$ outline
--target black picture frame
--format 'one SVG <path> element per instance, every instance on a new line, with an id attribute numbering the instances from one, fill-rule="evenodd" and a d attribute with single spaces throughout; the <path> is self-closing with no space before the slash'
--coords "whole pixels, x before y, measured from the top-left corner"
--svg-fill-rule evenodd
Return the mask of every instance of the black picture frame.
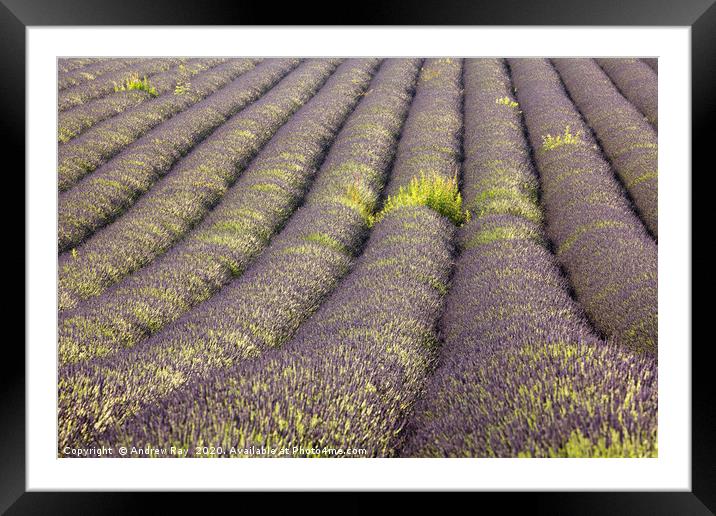
<path id="1" fill-rule="evenodd" d="M 692 55 L 692 150 L 694 170 L 700 163 L 714 165 L 712 159 L 716 105 L 716 7 L 713 0 L 603 0 L 599 2 L 571 0 L 535 1 L 503 0 L 488 2 L 453 0 L 402 2 L 363 1 L 353 11 L 337 5 L 329 6 L 259 2 L 221 2 L 189 0 L 0 0 L 0 106 L 0 144 L 3 148 L 2 156 L 19 158 L 13 170 L 24 170 L 25 100 L 25 30 L 28 26 L 49 25 L 278 25 L 290 24 L 329 25 L 636 25 L 691 26 Z M 716 472 L 713 362 L 709 360 L 710 342 L 702 340 L 692 347 L 692 484 L 691 492 L 553 493 L 479 494 L 502 505 L 508 497 L 510 510 L 523 507 L 531 513 L 568 514 L 706 514 L 716 513 Z M 12 514 L 86 514 L 140 512 L 153 509 L 153 503 L 160 502 L 162 514 L 186 504 L 188 497 L 175 494 L 158 497 L 121 493 L 25 493 L 25 352 L 16 339 L 6 338 L 3 354 L 5 366 L 0 377 L 1 393 L 0 422 L 0 510 Z M 8 267 L 20 267 L 18 253 L 12 253 Z M 692 206 L 705 205 L 693 196 Z M 691 216 L 696 225 L 702 218 Z M 20 247 L 17 238 L 11 246 Z M 17 219 L 13 224 L 20 231 Z"/>

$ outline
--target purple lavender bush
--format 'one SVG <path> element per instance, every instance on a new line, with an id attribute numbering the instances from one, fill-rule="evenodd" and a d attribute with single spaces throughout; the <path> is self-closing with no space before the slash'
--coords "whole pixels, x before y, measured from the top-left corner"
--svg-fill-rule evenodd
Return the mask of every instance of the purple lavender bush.
<path id="1" fill-rule="evenodd" d="M 554 64 L 561 77 L 570 96 L 583 117 L 593 130 L 596 137 L 634 203 L 641 218 L 654 236 L 658 236 L 658 141 L 656 132 L 633 105 L 623 97 L 600 67 L 591 59 L 552 59 Z"/>
<path id="2" fill-rule="evenodd" d="M 654 457 L 658 455 L 656 131 L 637 105 L 649 91 L 614 78 L 635 64 L 622 59 L 614 71 L 592 59 L 176 59 L 172 65 L 153 60 L 72 58 L 57 60 L 59 96 L 74 106 L 59 111 L 60 190 L 58 378 L 58 457 L 68 456 L 66 447 L 124 446 L 143 449 L 146 456 L 174 457 L 157 450 L 181 447 L 192 457 Z M 639 73 L 657 77 L 644 58 Z"/>
<path id="3" fill-rule="evenodd" d="M 335 65 L 322 59 L 306 63 L 254 104 L 235 115 L 185 157 L 149 192 L 113 224 L 101 230 L 77 249 L 60 257 L 59 291 L 60 311 L 77 306 L 80 301 L 99 294 L 107 288 L 148 263 L 167 250 L 196 225 L 223 196 L 255 155 L 301 106 L 311 98 L 334 69 Z"/>
<path id="4" fill-rule="evenodd" d="M 658 58 L 641 58 L 641 61 L 645 62 L 658 76 Z"/>
<path id="5" fill-rule="evenodd" d="M 400 444 L 406 415 L 419 393 L 432 362 L 436 343 L 434 325 L 440 311 L 451 268 L 453 224 L 427 207 L 413 206 L 394 209 L 374 227 L 366 249 L 353 270 L 331 297 L 284 348 L 277 348 L 253 360 L 241 361 L 223 370 L 215 367 L 205 379 L 198 378 L 187 386 L 153 403 L 144 411 L 121 426 L 111 427 L 98 442 L 139 446 L 166 443 L 189 446 L 191 455 L 195 446 L 299 448 L 293 456 L 322 456 L 324 448 L 351 448 L 364 450 L 364 456 L 379 457 L 394 456 Z"/>
<path id="6" fill-rule="evenodd" d="M 462 64 L 460 59 L 430 59 L 426 61 L 419 77 L 418 90 L 422 93 L 416 96 L 400 142 L 400 149 L 386 194 L 395 195 L 401 187 L 408 185 L 411 179 L 422 174 L 435 175 L 451 178 L 459 175 L 461 116 L 461 82 Z"/>
<path id="7" fill-rule="evenodd" d="M 126 69 L 140 62 L 141 58 L 134 58 L 130 59 L 98 59 L 58 60 L 58 91 L 60 92 L 67 89 L 87 82 L 96 80 L 106 74 Z M 70 63 L 69 66 L 63 63 Z"/>
<path id="8" fill-rule="evenodd" d="M 245 277 L 170 327 L 134 348 L 111 357 L 86 363 L 66 365 L 60 373 L 61 426 L 66 428 L 62 442 L 84 442 L 97 436 L 97 429 L 121 424 L 127 416 L 159 400 L 189 380 L 206 378 L 238 361 L 255 356 L 263 349 L 280 344 L 295 328 L 294 319 L 278 319 L 276 323 L 239 308 L 249 298 L 239 299 L 236 294 L 246 295 L 259 288 L 269 269 L 258 263 Z M 395 227 L 381 244 L 372 245 L 378 255 L 363 273 L 378 295 L 390 297 L 390 290 L 379 292 L 379 287 L 393 275 L 396 282 L 402 281 L 396 271 L 404 270 L 417 279 L 405 286 L 405 299 L 395 301 L 406 309 L 431 312 L 438 310 L 450 268 L 451 223 L 426 207 L 393 209 L 376 227 Z M 331 231 L 330 222 L 316 224 L 306 231 L 313 207 L 325 202 L 327 208 L 343 210 L 343 227 L 355 237 L 365 225 L 364 206 L 356 201 L 349 188 L 347 199 L 319 201 L 324 194 L 310 194 L 304 216 L 289 224 L 266 259 L 273 269 L 296 277 L 295 289 L 284 289 L 279 277 L 272 283 L 275 296 L 282 300 L 284 309 L 297 301 L 310 311 L 316 309 L 310 305 L 321 301 L 319 297 L 298 298 L 302 286 L 307 287 L 314 283 L 301 283 L 301 270 L 294 276 L 289 270 L 296 256 L 297 240 L 303 240 L 298 250 L 310 255 L 312 246 L 331 260 L 320 266 L 336 280 L 346 271 L 347 259 L 339 253 L 354 253 L 357 243 L 344 239 L 346 235 Z M 371 128 L 366 126 L 367 119 L 390 117 L 385 123 L 398 124 L 386 107 L 371 101 L 363 109 L 357 108 L 359 118 L 347 124 L 344 138 L 338 141 L 355 156 Z M 455 133 L 442 136 L 432 143 L 453 148 L 451 154 L 434 154 L 426 147 L 424 163 L 450 174 L 455 161 L 459 159 L 459 125 Z M 401 61 L 387 64 L 389 84 L 402 76 L 403 89 L 410 86 L 410 70 L 415 68 L 415 63 Z M 432 126 L 435 121 L 425 117 L 422 110 L 430 109 L 430 105 L 416 100 L 422 125 L 412 124 L 410 131 L 421 131 Z M 419 84 L 416 97 L 432 95 L 441 85 L 439 81 Z M 383 259 L 392 246 L 403 241 L 409 256 Z M 329 174 L 344 173 L 356 166 L 346 163 L 327 161 Z M 386 301 L 384 309 L 395 318 L 395 325 L 410 331 L 411 323 L 405 323 Z M 355 296 L 355 289 L 343 282 L 336 296 Z M 91 388 L 101 377 L 103 402 L 95 398 L 97 391 Z M 453 91 L 459 101 L 454 103 L 454 116 L 460 117 L 459 87 Z M 326 195 L 335 185 L 328 175 L 323 189 Z M 423 70 L 428 73 L 441 65 L 436 59 L 434 66 L 429 60 Z M 404 133 L 398 150 L 397 167 L 403 141 L 416 141 Z M 253 317 L 257 324 L 240 326 L 244 317 Z M 73 406 L 82 408 L 83 418 L 76 418 Z M 380 81 L 374 81 L 376 98 L 381 94 Z M 350 176 L 343 179 L 345 185 L 354 186 L 354 177 Z M 422 297 L 428 297 L 421 305 L 411 302 Z M 220 315 L 226 323 L 226 330 L 216 318 Z M 314 271 L 310 281 L 321 278 Z M 372 129 L 379 135 L 386 129 Z M 325 319 L 317 314 L 312 321 Z M 427 323 L 419 323 L 420 328 L 428 328 Z M 401 105 L 408 100 L 399 98 Z M 409 117 L 415 113 L 412 107 Z"/>
<path id="9" fill-rule="evenodd" d="M 70 72 L 77 70 L 84 67 L 87 67 L 93 64 L 97 64 L 101 62 L 111 60 L 108 58 L 58 58 L 57 62 L 58 74 L 58 91 L 60 88 L 60 82 L 68 76 Z M 114 59 L 115 61 L 119 61 L 119 59 Z"/>

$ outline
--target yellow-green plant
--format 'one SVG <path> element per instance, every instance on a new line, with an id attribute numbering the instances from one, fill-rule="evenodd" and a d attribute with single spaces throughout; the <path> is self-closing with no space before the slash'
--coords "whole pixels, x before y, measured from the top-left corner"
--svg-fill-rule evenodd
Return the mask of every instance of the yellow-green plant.
<path id="1" fill-rule="evenodd" d="M 136 74 L 127 79 L 120 85 L 115 84 L 114 92 L 136 90 L 145 91 L 152 96 L 158 96 L 158 93 L 155 87 L 151 85 L 147 77 L 139 78 Z"/>
<path id="2" fill-rule="evenodd" d="M 549 134 L 543 137 L 543 144 L 542 146 L 543 150 L 550 150 L 565 145 L 575 145 L 581 142 L 581 131 L 573 135 L 570 131 L 570 126 L 566 126 L 564 133 L 556 136 Z"/>
<path id="3" fill-rule="evenodd" d="M 189 81 L 179 81 L 176 85 L 174 90 L 174 94 L 177 95 L 182 95 L 188 92 L 191 86 L 191 85 Z"/>
<path id="4" fill-rule="evenodd" d="M 506 96 L 496 99 L 496 104 L 500 105 L 504 105 L 512 108 L 516 108 L 520 105 L 515 101 Z"/>
<path id="5" fill-rule="evenodd" d="M 406 187 L 401 187 L 396 195 L 389 196 L 382 210 L 372 218 L 371 225 L 379 221 L 388 213 L 400 207 L 409 206 L 426 206 L 448 218 L 457 225 L 462 225 L 471 218 L 469 212 L 463 209 L 461 195 L 459 191 L 457 177 L 450 178 L 438 175 L 422 173 L 419 177 L 414 177 Z"/>

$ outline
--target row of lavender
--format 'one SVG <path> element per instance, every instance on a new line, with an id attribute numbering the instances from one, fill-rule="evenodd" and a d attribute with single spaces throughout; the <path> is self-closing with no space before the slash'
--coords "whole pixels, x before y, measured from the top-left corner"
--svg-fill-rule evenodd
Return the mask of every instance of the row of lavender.
<path id="1" fill-rule="evenodd" d="M 657 346 L 657 245 L 639 219 L 591 132 L 565 91 L 559 75 L 548 61 L 539 59 L 518 59 L 509 61 L 517 99 L 522 109 L 540 176 L 542 192 L 541 203 L 545 210 L 548 238 L 554 244 L 556 257 L 565 270 L 578 300 L 592 323 L 606 338 L 655 354 Z"/>
<path id="2" fill-rule="evenodd" d="M 625 97 L 635 106 L 654 127 L 658 130 L 658 84 L 656 71 L 648 64 L 642 60 L 634 58 L 602 58 L 596 60 Z"/>
<path id="3" fill-rule="evenodd" d="M 657 394 L 656 362 L 652 357 L 629 352 L 597 339 L 579 306 L 570 297 L 568 285 L 546 243 L 538 197 L 538 179 L 532 167 L 529 146 L 523 134 L 519 106 L 513 96 L 509 73 L 502 60 L 468 60 L 465 67 L 465 124 L 463 178 L 465 197 L 474 218 L 460 233 L 460 255 L 439 328 L 444 340 L 438 367 L 427 386 L 407 429 L 408 441 L 401 454 L 405 456 L 498 457 L 537 456 L 647 456 L 656 454 Z"/>
<path id="4" fill-rule="evenodd" d="M 402 437 L 401 429 L 429 371 L 437 340 L 435 325 L 449 279 L 452 262 L 453 223 L 426 206 L 403 206 L 386 213 L 373 229 L 366 247 L 351 273 L 339 284 L 338 289 L 284 347 L 275 347 L 252 360 L 236 361 L 230 368 L 213 367 L 207 376 L 195 376 L 189 384 L 149 407 L 122 426 L 109 430 L 101 442 L 151 444 L 168 442 L 185 445 L 191 443 L 240 448 L 255 446 L 302 448 L 298 455 L 321 455 L 322 447 L 360 447 L 372 456 L 394 455 Z M 400 192 L 414 176 L 409 174 L 429 170 L 437 177 L 452 178 L 460 159 L 461 60 L 427 60 L 420 73 L 416 93 L 399 144 L 388 191 Z M 445 130 L 434 131 L 442 123 Z"/>
<path id="5" fill-rule="evenodd" d="M 174 163 L 236 113 L 262 96 L 296 64 L 295 60 L 271 60 L 249 71 L 210 97 L 162 123 L 128 146 L 116 157 L 79 182 L 70 190 L 60 193 L 58 209 L 59 222 L 58 233 L 58 246 L 60 251 L 66 251 L 80 243 L 87 237 L 119 216 L 171 169 Z M 81 137 L 75 141 L 86 150 L 85 141 Z M 111 118 L 110 123 L 120 123 Z"/>
<path id="6" fill-rule="evenodd" d="M 256 102 L 231 117 L 183 158 L 179 159 L 169 172 L 158 184 L 112 224 L 96 233 L 75 251 L 60 256 L 59 290 L 60 310 L 72 308 L 82 301 L 99 294 L 131 273 L 139 269 L 167 250 L 193 227 L 226 192 L 252 157 L 303 104 L 309 100 L 335 68 L 337 62 L 318 60 L 306 63 L 294 71 Z M 255 79 L 262 79 L 264 86 L 279 80 L 297 64 L 294 60 L 279 60 L 258 67 Z M 245 79 L 254 81 L 248 74 Z"/>
<path id="7" fill-rule="evenodd" d="M 60 59 L 58 65 L 58 91 L 61 92 L 69 88 L 75 87 L 87 82 L 96 80 L 106 74 L 123 70 L 134 64 L 141 62 L 141 58 L 119 59 L 98 59 L 88 58 L 84 59 L 64 60 Z"/>
<path id="8" fill-rule="evenodd" d="M 118 115 L 96 124 L 74 139 L 60 146 L 58 152 L 58 189 L 62 192 L 71 188 L 84 177 L 99 168 L 126 147 L 133 143 L 150 130 L 175 115 L 193 106 L 196 110 L 203 104 L 193 105 L 218 91 L 217 95 L 226 95 L 222 90 L 231 91 L 237 84 L 232 83 L 238 76 L 253 69 L 255 64 L 252 60 L 235 59 L 203 73 L 192 80 L 190 90 L 181 95 L 167 95 L 149 100 Z M 108 101 L 100 99 L 84 107 L 82 106 L 74 109 L 91 111 L 99 102 L 100 106 Z M 70 116 L 75 110 L 67 111 Z M 239 88 L 247 85 L 242 83 Z M 212 102 L 206 98 L 207 103 Z"/>
<path id="9" fill-rule="evenodd" d="M 253 257 L 263 250 L 269 239 L 294 209 L 315 172 L 316 164 L 369 79 L 376 61 L 349 61 L 343 65 L 314 98 L 300 110 L 283 126 L 241 176 L 206 220 L 161 258 L 110 291 L 60 319 L 60 361 L 73 361 L 110 353 L 124 346 L 132 346 L 144 337 L 158 330 L 241 274 Z M 260 101 L 227 123 L 212 140 L 206 142 L 188 159 L 185 167 L 170 176 L 134 209 L 125 232 L 110 232 L 110 244 L 121 249 L 118 264 L 150 255 L 152 245 L 168 247 L 171 241 L 151 240 L 152 233 L 142 237 L 141 225 L 154 213 L 154 222 L 177 222 L 177 212 L 183 217 L 182 229 L 188 232 L 194 221 L 206 215 L 210 202 L 216 202 L 229 187 L 225 178 L 238 174 L 248 160 L 246 153 L 259 143 L 248 129 L 252 124 L 273 122 L 277 127 L 286 119 L 319 88 L 336 64 L 324 59 L 304 64 Z M 198 179 L 206 183 L 204 188 L 196 189 Z M 147 203 L 153 200 L 160 203 L 157 207 Z M 96 256 L 108 257 L 100 250 Z M 214 172 L 213 182 L 207 170 Z"/>
<path id="10" fill-rule="evenodd" d="M 239 280 L 193 314 L 141 345 L 132 352 L 119 355 L 102 369 L 97 367 L 97 361 L 78 367 L 68 367 L 61 389 L 61 399 L 67 399 L 68 412 L 74 406 L 87 407 L 98 406 L 98 401 L 87 390 L 98 378 L 111 379 L 111 389 L 102 389 L 118 402 L 112 413 L 121 415 L 129 408 L 136 410 L 150 401 L 164 396 L 175 388 L 177 379 L 198 381 L 219 372 L 236 360 L 237 354 L 246 358 L 287 339 L 301 320 L 306 318 L 320 301 L 321 292 L 310 292 L 304 287 L 328 280 L 329 287 L 322 287 L 324 296 L 346 270 L 352 254 L 357 251 L 364 231 L 366 210 L 377 197 L 408 102 L 418 63 L 413 60 L 391 61 L 383 68 L 341 133 L 304 208 L 289 224 L 262 259 Z M 455 84 L 449 91 L 454 100 L 452 112 L 459 128 L 459 76 L 459 64 L 448 67 L 437 61 L 426 65 L 423 75 L 432 75 L 437 69 L 447 76 L 441 81 L 424 81 L 418 88 L 417 106 L 429 110 L 429 96 L 451 81 Z M 436 292 L 434 285 L 446 282 L 445 267 L 449 272 L 449 253 L 442 252 L 444 259 L 434 266 L 443 271 L 435 277 L 410 268 L 408 256 L 401 260 L 403 266 L 375 262 L 363 272 L 363 276 L 388 278 L 397 270 L 404 269 L 418 277 L 422 286 L 420 290 L 406 289 L 419 298 L 419 291 Z M 293 310 L 293 317 L 272 320 L 240 307 L 245 303 L 259 303 L 258 309 L 266 308 L 277 299 L 284 307 L 299 303 L 305 311 Z M 453 173 L 460 143 L 454 134 L 448 143 L 454 147 L 453 156 L 436 156 L 432 160 L 437 170 Z M 426 210 L 440 249 L 450 244 L 442 229 L 448 224 L 433 212 Z M 426 129 L 427 119 L 420 125 L 407 123 L 401 142 L 413 142 L 405 148 L 414 148 L 418 143 L 415 134 Z M 273 281 L 262 289 L 270 297 L 262 303 L 253 293 L 261 288 L 271 270 L 287 281 Z M 173 373 L 153 385 L 141 380 L 143 376 L 156 374 L 157 368 Z M 396 230 L 405 237 L 412 230 L 402 226 L 409 218 L 394 222 Z M 296 264 L 309 264 L 317 255 L 322 257 L 321 263 L 294 271 Z M 383 152 L 366 162 L 368 148 Z M 214 331 L 214 327 L 223 320 L 228 324 L 226 331 Z M 388 239 L 382 243 L 382 253 L 387 252 L 394 241 Z M 252 324 L 241 325 L 243 317 L 252 317 Z M 378 292 L 381 282 L 375 282 L 371 288 Z M 345 190 L 336 190 L 338 177 Z M 84 424 L 89 427 L 98 421 L 92 418 Z M 342 286 L 339 291 L 351 293 L 353 289 Z M 131 357 L 138 353 L 144 358 L 141 362 Z M 135 379 L 131 386 L 126 386 L 127 378 Z M 130 392 L 133 404 L 126 402 Z M 399 149 L 396 169 L 401 160 Z M 397 322 L 401 314 L 392 314 Z M 86 397 L 79 404 L 78 395 Z M 220 311 L 223 318 L 216 321 Z M 401 282 L 397 276 L 392 281 Z"/>
<path id="11" fill-rule="evenodd" d="M 185 95 L 191 87 L 190 79 L 198 73 L 217 66 L 228 60 L 224 59 L 210 58 L 208 59 L 190 59 L 167 71 L 153 76 L 149 85 L 154 89 L 150 92 L 143 89 L 127 89 L 116 91 L 108 95 L 61 112 L 58 116 L 58 140 L 62 145 L 98 123 L 138 105 L 156 96 L 160 96 L 170 93 L 177 95 Z"/>
<path id="12" fill-rule="evenodd" d="M 89 57 L 85 58 L 59 58 L 57 63 L 58 71 L 58 89 L 60 89 L 59 80 L 63 79 L 68 76 L 69 72 L 77 70 L 81 68 L 85 68 L 84 72 L 89 74 L 88 67 L 89 65 L 108 60 L 107 58 L 92 58 Z"/>
<path id="13" fill-rule="evenodd" d="M 641 218 L 654 236 L 658 236 L 658 159 L 657 133 L 638 110 L 619 92 L 609 78 L 592 59 L 552 59 L 568 92 L 581 114 L 594 132 L 597 140 L 632 200 Z"/>
<path id="14" fill-rule="evenodd" d="M 186 61 L 184 58 L 160 58 L 156 59 L 142 59 L 131 62 L 131 66 L 121 68 L 113 72 L 107 73 L 88 81 L 64 89 L 59 92 L 58 108 L 60 112 L 109 94 L 118 86 L 133 78 L 151 77 L 156 74 L 165 71 Z"/>

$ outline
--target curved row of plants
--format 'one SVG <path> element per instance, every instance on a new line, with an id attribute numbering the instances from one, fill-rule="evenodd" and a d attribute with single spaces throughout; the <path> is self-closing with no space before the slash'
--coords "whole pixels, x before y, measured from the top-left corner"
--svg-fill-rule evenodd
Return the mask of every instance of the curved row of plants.
<path id="1" fill-rule="evenodd" d="M 540 59 L 515 59 L 509 61 L 517 99 L 523 112 L 541 181 L 541 201 L 545 211 L 548 237 L 554 245 L 558 261 L 565 269 L 576 296 L 592 322 L 603 335 L 622 344 L 655 354 L 657 349 L 657 246 L 637 216 L 591 133 L 568 96 L 557 73 L 548 61 Z"/>
<path id="2" fill-rule="evenodd" d="M 226 59 L 211 58 L 207 59 L 190 59 L 168 71 L 153 76 L 151 80 L 137 76 L 132 78 L 124 84 L 116 86 L 114 93 L 58 113 L 58 141 L 61 146 L 91 127 L 102 121 L 117 115 L 152 98 L 170 93 L 177 95 L 185 94 L 190 85 L 190 79 L 198 73 L 215 67 L 227 61 Z"/>
<path id="3" fill-rule="evenodd" d="M 342 65 L 313 98 L 297 111 L 300 104 L 306 102 L 332 72 L 334 65 L 325 59 L 307 63 L 260 101 L 232 120 L 187 160 L 186 167 L 173 173 L 133 210 L 127 226 L 115 228 L 124 232 L 109 234 L 118 237 L 107 244 L 123 251 L 109 264 L 107 248 L 98 250 L 95 255 L 105 260 L 87 268 L 91 272 L 100 266 L 109 271 L 128 262 L 150 259 L 167 249 L 183 235 L 189 234 L 161 258 L 110 291 L 60 320 L 59 349 L 61 363 L 110 354 L 155 332 L 213 294 L 234 277 L 240 275 L 252 259 L 265 248 L 269 240 L 294 210 L 314 176 L 317 166 L 340 127 L 368 85 L 378 60 L 350 60 Z M 231 187 L 251 155 L 241 155 L 250 150 L 258 151 L 252 140 L 268 140 L 277 128 L 276 134 Z M 144 230 L 153 213 L 152 224 L 176 225 L 174 235 L 158 234 Z M 260 124 L 274 123 L 273 130 L 256 138 Z M 191 232 L 192 227 L 209 212 L 209 207 L 221 199 L 221 203 Z M 84 281 L 82 273 L 77 275 L 78 281 Z"/>
<path id="4" fill-rule="evenodd" d="M 641 218 L 654 236 L 658 237 L 658 140 L 657 133 L 636 108 L 621 95 L 604 71 L 592 59 L 552 59 L 572 100 L 593 131 L 602 148 L 632 199 Z"/>
<path id="5" fill-rule="evenodd" d="M 158 73 L 163 72 L 186 61 L 186 59 L 166 58 L 158 58 L 156 59 L 138 59 L 127 66 L 111 72 L 105 73 L 100 76 L 60 91 L 58 97 L 58 111 L 61 112 L 87 102 L 104 96 L 114 91 L 116 87 L 135 77 L 150 77 Z"/>
<path id="6" fill-rule="evenodd" d="M 658 58 L 642 58 L 641 60 L 647 64 L 654 72 L 658 74 Z"/>
<path id="7" fill-rule="evenodd" d="M 140 58 L 126 59 L 99 59 L 95 60 L 89 57 L 89 59 L 67 60 L 58 59 L 58 90 L 59 92 L 86 82 L 93 81 L 111 72 L 119 71 L 137 63 L 141 60 Z"/>
<path id="8" fill-rule="evenodd" d="M 461 107 L 460 60 L 428 60 L 422 67 L 415 96 L 400 140 L 389 189 L 396 192 L 387 199 L 373 227 L 366 247 L 355 266 L 329 298 L 284 347 L 273 347 L 254 359 L 224 362 L 227 367 L 213 367 L 208 375 L 196 375 L 188 385 L 153 404 L 118 430 L 110 429 L 100 442 L 153 444 L 165 442 L 241 448 L 264 445 L 278 449 L 299 447 L 292 455 L 322 456 L 327 448 L 361 448 L 366 456 L 392 456 L 400 446 L 404 421 L 421 388 L 433 360 L 436 341 L 435 327 L 451 272 L 454 225 L 449 215 L 462 212 L 453 165 L 460 160 L 460 127 Z M 410 168 L 417 162 L 423 164 L 420 173 L 409 177 L 403 166 Z M 434 131 L 448 118 L 453 131 Z M 228 338 L 223 345 L 232 350 L 236 345 Z M 175 407 L 173 414 L 165 412 L 168 406 Z"/>
<path id="9" fill-rule="evenodd" d="M 308 198 L 255 261 L 247 268 L 252 256 L 257 254 L 255 250 L 234 252 L 231 270 L 218 283 L 226 283 L 231 276 L 241 276 L 227 285 L 216 296 L 184 318 L 181 325 L 161 334 L 162 347 L 171 346 L 179 342 L 204 341 L 209 330 L 220 347 L 231 351 L 235 356 L 252 355 L 284 343 L 317 307 L 348 269 L 363 240 L 395 150 L 395 146 L 411 97 L 419 64 L 419 60 L 391 60 L 380 70 L 338 134 L 317 174 Z M 265 233 L 258 240 L 264 244 L 298 204 L 311 174 L 294 169 L 278 177 L 274 163 L 263 163 L 251 179 L 236 185 L 241 193 L 230 201 L 226 199 L 218 209 L 232 213 L 231 226 L 220 237 L 240 241 L 256 240 L 256 221 Z M 329 112 L 317 99 L 294 117 L 320 121 L 319 113 Z M 289 151 L 277 134 L 272 154 Z M 175 305 L 168 304 L 156 313 L 176 311 Z M 328 84 L 324 89 L 326 96 L 337 97 Z M 298 130 L 288 124 L 285 132 L 295 135 Z M 250 208 L 249 218 L 237 215 Z M 131 302 L 140 303 L 142 298 L 134 297 Z"/>
<path id="10" fill-rule="evenodd" d="M 427 61 L 420 75 L 418 87 L 422 94 L 415 97 L 415 104 L 407 121 L 401 141 L 401 151 L 398 156 L 386 194 L 391 195 L 397 194 L 400 188 L 408 185 L 411 179 L 425 173 L 432 175 L 436 172 L 441 176 L 458 178 L 460 170 L 460 154 L 455 152 L 454 140 L 462 129 L 462 117 L 456 115 L 456 101 L 455 92 L 461 88 L 461 61 L 454 59 L 433 59 Z M 439 171 L 434 170 L 435 161 L 441 164 Z"/>
<path id="11" fill-rule="evenodd" d="M 596 60 L 625 97 L 639 110 L 654 127 L 658 130 L 658 79 L 654 70 L 642 60 L 634 58 L 602 58 Z"/>
<path id="12" fill-rule="evenodd" d="M 67 77 L 70 72 L 94 64 L 108 60 L 108 58 L 94 58 L 88 57 L 86 58 L 58 58 L 57 62 L 58 74 L 58 81 Z M 59 90 L 59 83 L 58 88 Z"/>
<path id="13" fill-rule="evenodd" d="M 610 456 L 647 456 L 656 454 L 657 394 L 656 360 L 609 345 L 595 337 L 582 311 L 569 295 L 569 286 L 548 248 L 538 196 L 539 183 L 531 162 L 530 149 L 523 133 L 520 106 L 514 97 L 507 68 L 501 59 L 468 59 L 465 65 L 465 82 L 463 191 L 473 219 L 460 230 L 460 252 L 440 323 L 440 333 L 444 340 L 437 369 L 427 384 L 407 428 L 408 439 L 401 455 L 423 457 Z"/>
<path id="14" fill-rule="evenodd" d="M 198 223 L 234 182 L 248 163 L 290 117 L 315 94 L 335 68 L 335 64 L 324 61 L 309 61 L 292 73 L 269 92 L 250 106 L 234 115 L 175 165 L 170 173 L 162 179 L 132 207 L 112 224 L 96 233 L 75 251 L 60 256 L 59 287 L 59 311 L 75 307 L 80 302 L 101 293 L 107 288 L 150 262 L 168 249 Z"/>
<path id="15" fill-rule="evenodd" d="M 228 86 L 151 130 L 127 147 L 117 156 L 77 183 L 74 188 L 59 195 L 58 208 L 58 245 L 60 252 L 67 251 L 122 214 L 170 170 L 177 161 L 235 114 L 261 97 L 296 65 L 295 60 L 272 60 L 243 75 Z"/>
<path id="16" fill-rule="evenodd" d="M 257 87 L 267 80 L 278 81 L 281 76 L 274 78 L 272 74 L 265 76 L 259 71 L 272 66 L 268 65 L 254 69 L 254 61 L 240 59 L 231 61 L 201 74 L 194 79 L 190 91 L 185 95 L 169 95 L 148 100 L 140 105 L 97 124 L 66 144 L 58 146 L 58 188 L 61 192 L 69 189 L 86 176 L 100 167 L 158 125 L 178 114 L 187 117 L 182 111 L 194 109 L 204 109 L 203 104 L 209 101 L 213 93 L 220 97 L 227 95 L 236 88 L 241 92 L 247 85 L 247 80 L 255 82 Z M 254 79 L 242 79 L 242 73 Z M 160 133 L 159 127 L 154 135 Z M 274 83 L 269 82 L 267 89 Z"/>
<path id="17" fill-rule="evenodd" d="M 317 190 L 313 190 L 301 215 L 291 221 L 264 259 L 273 268 L 290 266 L 285 272 L 297 280 L 293 289 L 282 291 L 282 282 L 274 280 L 272 286 L 276 294 L 301 291 L 300 275 L 289 272 L 291 262 L 284 261 L 284 257 L 293 260 L 300 258 L 301 252 L 314 248 L 320 251 L 330 263 L 316 264 L 337 280 L 344 272 L 350 260 L 340 254 L 358 246 L 366 223 L 366 200 L 377 197 L 377 187 L 371 185 L 380 181 L 370 167 L 357 167 L 359 158 L 373 138 L 378 138 L 385 155 L 376 157 L 373 166 L 385 167 L 389 158 L 391 143 L 401 122 L 400 112 L 409 101 L 409 89 L 415 73 L 415 62 L 393 62 L 379 74 L 365 98 L 356 110 L 355 118 L 348 121 L 321 173 Z M 231 365 L 239 356 L 248 357 L 260 352 L 259 346 L 246 340 L 251 329 L 238 327 L 233 336 L 230 327 L 241 324 L 240 317 L 247 315 L 236 308 L 246 300 L 237 298 L 235 294 L 248 293 L 247 287 L 258 286 L 268 269 L 259 261 L 248 271 L 242 288 L 240 279 L 207 304 L 136 348 L 104 361 L 108 365 L 101 369 L 98 361 L 77 366 L 67 366 L 66 381 L 61 380 L 61 398 L 68 400 L 67 407 L 78 405 L 94 412 L 93 416 L 81 422 L 89 429 L 102 417 L 102 408 L 87 395 L 87 388 L 95 383 L 97 378 L 111 379 L 111 386 L 103 392 L 117 403 L 108 419 L 157 403 L 180 385 L 190 380 L 206 378 Z M 226 331 L 214 331 L 216 311 L 210 307 L 222 307 L 232 310 L 223 315 L 228 325 Z M 420 275 L 424 290 L 435 291 L 435 285 L 448 279 L 438 274 L 434 282 L 427 268 L 428 277 Z M 449 225 L 443 218 L 426 209 L 427 227 Z M 289 320 L 279 320 L 284 326 L 284 339 L 292 333 L 295 323 Z M 142 377 L 157 377 L 157 369 L 169 373 L 161 376 L 161 383 L 148 384 Z M 350 189 L 337 193 L 334 180 L 345 174 L 341 182 Z M 380 276 L 389 276 L 396 267 L 374 262 L 373 267 L 389 266 Z M 329 221 L 342 224 L 346 232 L 332 232 Z M 309 298 L 300 301 L 310 314 L 313 309 Z M 439 266 L 449 270 L 449 251 Z M 405 94 L 396 96 L 395 81 L 399 81 Z M 131 357 L 138 353 L 151 359 L 139 362 Z M 377 277 L 377 271 L 370 267 L 363 274 Z M 310 220 L 312 214 L 319 214 L 327 221 Z M 446 239 L 443 250 L 450 240 L 443 232 L 436 240 Z M 459 117 L 459 89 L 456 93 L 457 107 L 455 115 Z M 74 428 L 75 437 L 84 435 L 81 428 Z M 444 162 L 435 160 L 436 174 Z M 382 244 L 384 250 L 394 242 L 389 239 Z M 401 232 L 405 230 L 402 219 L 397 225 Z M 340 240 L 351 234 L 358 240 Z M 269 321 L 257 321 L 271 330 Z M 459 153 L 459 138 L 452 142 Z M 407 291 L 419 296 L 418 291 L 409 287 Z M 339 291 L 352 292 L 342 284 Z M 308 252 L 309 259 L 320 254 Z M 323 273 L 312 273 L 319 280 Z M 130 386 L 126 381 L 127 377 L 133 379 Z M 312 300 L 318 304 L 321 298 L 317 297 Z M 441 253 L 430 246 L 432 253 Z M 285 304 L 290 305 L 293 299 L 287 299 Z M 224 297 L 232 302 L 222 303 Z M 83 395 L 86 401 L 77 402 Z M 271 345 L 271 340 L 262 343 Z"/>

